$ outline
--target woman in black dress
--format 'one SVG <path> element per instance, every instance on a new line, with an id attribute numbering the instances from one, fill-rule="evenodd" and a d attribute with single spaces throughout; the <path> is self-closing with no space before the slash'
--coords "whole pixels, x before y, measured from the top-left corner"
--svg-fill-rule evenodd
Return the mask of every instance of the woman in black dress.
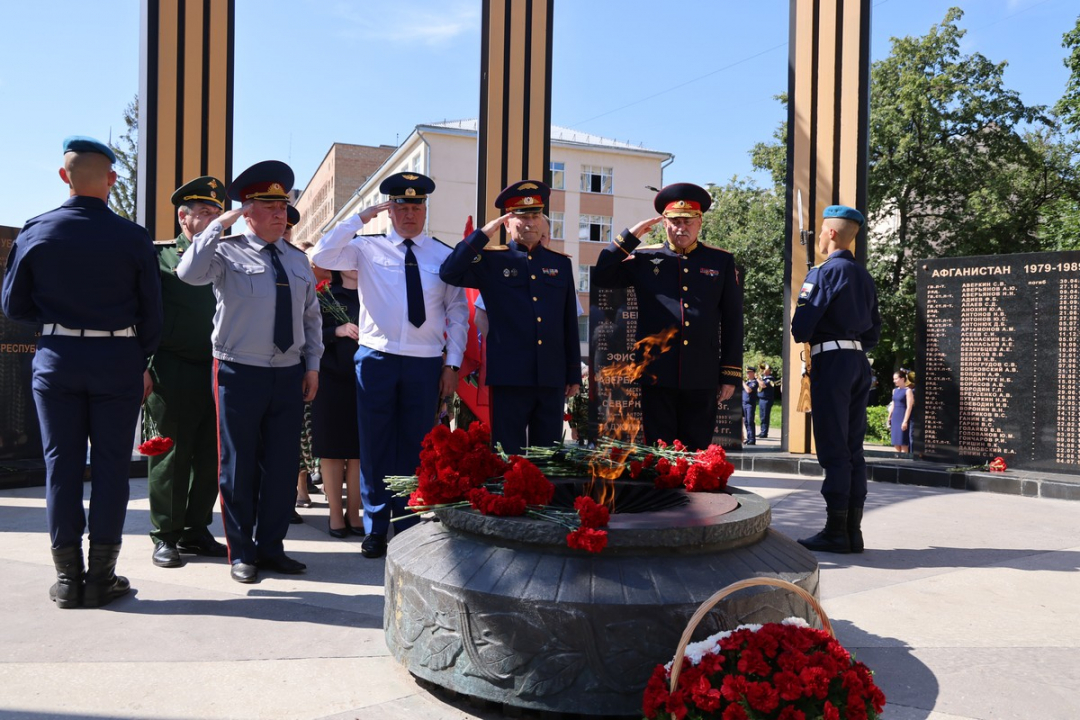
<path id="1" fill-rule="evenodd" d="M 349 533 L 363 535 L 359 486 L 359 438 L 358 434 L 356 377 L 353 356 L 357 350 L 359 301 L 357 294 L 357 276 L 355 271 L 333 271 L 330 289 L 331 295 L 341 305 L 352 322 L 343 324 L 323 307 L 323 336 L 325 348 L 321 363 L 319 392 L 312 404 L 313 437 L 313 452 L 320 460 L 323 489 L 329 505 L 329 535 L 342 539 Z M 345 486 L 345 505 L 343 509 L 342 482 Z"/>

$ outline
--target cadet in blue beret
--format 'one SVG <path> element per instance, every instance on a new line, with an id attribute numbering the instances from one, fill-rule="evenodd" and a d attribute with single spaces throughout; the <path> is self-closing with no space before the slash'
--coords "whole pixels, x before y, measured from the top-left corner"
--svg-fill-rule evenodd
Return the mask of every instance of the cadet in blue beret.
<path id="1" fill-rule="evenodd" d="M 48 593 L 60 608 L 103 606 L 130 591 L 128 580 L 115 574 L 129 495 L 128 471 L 140 405 L 150 390 L 144 371 L 159 342 L 162 328 L 161 291 L 157 259 L 147 230 L 113 213 L 107 205 L 110 190 L 117 180 L 112 149 L 91 138 L 77 136 L 66 139 L 60 177 L 69 187 L 70 198 L 59 208 L 29 220 L 11 248 L 0 298 L 4 312 L 13 320 L 42 326 L 33 364 L 33 391 L 41 425 L 47 481 L 46 513 L 57 580 Z M 88 559 L 85 574 L 81 538 L 88 522 L 83 509 L 83 478 L 88 440 L 91 444 L 91 486 Z"/>
<path id="2" fill-rule="evenodd" d="M 383 180 L 378 190 L 390 198 L 346 219 L 317 241 L 311 261 L 322 269 L 358 272 L 359 327 L 356 361 L 360 458 L 360 490 L 363 503 L 365 536 L 360 553 L 367 558 L 378 558 L 386 553 L 391 517 L 401 517 L 393 526 L 397 533 L 418 522 L 403 498 L 394 498 L 384 482 L 386 475 L 411 475 L 417 467 L 422 440 L 435 424 L 435 412 L 441 398 L 452 396 L 458 382 L 457 373 L 463 358 L 468 324 L 468 307 L 463 290 L 443 282 L 438 271 L 452 248 L 425 233 L 427 197 L 435 190 L 434 180 L 418 173 L 397 173 Z M 382 212 L 388 212 L 392 228 L 390 234 L 356 234 Z"/>
<path id="3" fill-rule="evenodd" d="M 667 349 L 651 359 L 640 380 L 644 436 L 647 443 L 680 441 L 691 449 L 702 449 L 711 444 L 717 413 L 717 400 L 729 400 L 742 379 L 743 329 L 743 303 L 733 256 L 728 252 L 698 243 L 703 214 L 713 202 L 707 190 L 686 182 L 663 187 L 653 202 L 659 216 L 645 220 L 619 234 L 598 256 L 594 279 L 601 287 L 635 287 L 639 310 L 637 340 L 666 338 Z M 640 247 L 640 238 L 662 221 L 667 237 L 666 243 Z"/>
<path id="4" fill-rule="evenodd" d="M 565 399 L 577 393 L 580 385 L 580 350 L 577 319 L 576 287 L 570 257 L 542 246 L 541 238 L 547 225 L 542 213 L 550 196 L 550 188 L 540 181 L 526 180 L 509 185 L 497 197 L 494 205 L 505 212 L 460 242 L 442 265 L 439 277 L 454 286 L 479 288 L 488 315 L 487 348 L 487 383 L 491 389 L 492 441 L 513 455 L 530 446 L 551 446 L 562 439 Z M 506 226 L 512 240 L 506 245 L 488 243 Z"/>
<path id="5" fill-rule="evenodd" d="M 232 579 L 242 583 L 256 582 L 259 568 L 292 575 L 304 572 L 307 566 L 285 555 L 283 543 L 294 509 L 303 403 L 314 398 L 318 388 L 318 371 L 323 350 L 321 313 L 315 290 L 315 279 L 306 255 L 282 239 L 287 229 L 287 204 L 293 181 L 293 170 L 280 161 L 263 161 L 245 170 L 227 187 L 227 196 L 244 204 L 211 221 L 184 255 L 176 272 L 183 281 L 196 285 L 213 284 L 216 306 L 212 336 L 220 461 L 220 488 Z M 248 229 L 240 236 L 223 237 L 223 233 L 243 215 Z"/>
<path id="6" fill-rule="evenodd" d="M 851 248 L 865 220 L 862 214 L 851 207 L 835 205 L 824 209 L 822 228 L 817 240 L 817 251 L 828 259 L 810 270 L 801 289 L 790 327 L 795 342 L 809 343 L 806 353 L 810 363 L 812 421 L 818 459 L 826 474 L 821 491 L 827 506 L 826 526 L 819 534 L 798 541 L 810 550 L 840 553 L 864 551 L 861 524 L 867 489 L 863 444 L 866 430 L 866 409 L 872 376 L 866 353 L 878 343 L 881 327 L 876 288 L 868 271 L 855 261 Z"/>
<path id="7" fill-rule="evenodd" d="M 148 458 L 148 491 L 154 548 L 151 561 L 158 567 L 180 567 L 183 563 L 181 553 L 224 558 L 228 550 L 215 539 L 209 528 L 218 495 L 218 456 L 215 403 L 212 389 L 213 365 L 211 336 L 216 303 L 212 287 L 187 284 L 175 274 L 183 256 L 190 247 L 194 237 L 222 214 L 227 196 L 224 184 L 214 176 L 200 176 L 177 188 L 170 199 L 176 207 L 180 234 L 173 240 L 155 242 L 161 276 L 165 331 L 149 370 L 155 388 L 145 405 L 159 432 L 175 441 L 171 451 Z"/>

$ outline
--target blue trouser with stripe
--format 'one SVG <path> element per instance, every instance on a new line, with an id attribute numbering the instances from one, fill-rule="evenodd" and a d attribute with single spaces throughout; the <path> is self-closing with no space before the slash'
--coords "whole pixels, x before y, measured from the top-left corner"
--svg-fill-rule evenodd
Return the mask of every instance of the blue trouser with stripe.
<path id="1" fill-rule="evenodd" d="M 216 359 L 214 372 L 220 455 L 219 478 L 222 512 L 230 562 L 255 564 L 258 560 L 279 557 L 284 554 L 283 542 L 295 504 L 300 435 L 303 416 L 302 381 L 305 369 L 302 363 L 288 367 L 259 367 Z"/>
<path id="2" fill-rule="evenodd" d="M 442 364 L 442 357 L 425 358 L 396 355 L 360 346 L 354 357 L 357 371 L 358 425 L 360 440 L 360 488 L 364 511 L 364 529 L 367 534 L 388 535 L 392 517 L 409 517 L 393 524 L 399 532 L 417 521 L 412 512 L 406 509 L 407 498 L 393 498 L 383 481 L 386 476 L 415 474 L 423 438 L 435 426 Z"/>

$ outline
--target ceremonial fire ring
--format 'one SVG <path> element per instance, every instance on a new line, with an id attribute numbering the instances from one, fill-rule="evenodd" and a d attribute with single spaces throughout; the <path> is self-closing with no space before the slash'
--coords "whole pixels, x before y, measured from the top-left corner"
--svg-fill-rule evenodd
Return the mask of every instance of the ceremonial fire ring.
<path id="1" fill-rule="evenodd" d="M 793 582 L 816 596 L 819 570 L 813 554 L 770 528 L 769 502 L 749 491 L 729 487 L 731 494 L 675 492 L 678 503 L 657 495 L 657 510 L 613 513 L 608 528 L 608 544 L 602 553 L 593 554 L 567 548 L 565 527 L 524 517 L 501 518 L 458 509 L 437 510 L 440 523 L 424 522 L 391 541 L 386 563 L 384 628 L 388 646 L 395 658 L 417 677 L 458 692 L 515 707 L 589 715 L 640 715 L 643 689 L 655 665 L 670 661 L 684 628 L 700 604 L 721 587 L 752 577 L 773 577 Z M 789 616 L 815 617 L 802 598 L 770 587 L 753 594 L 742 594 L 720 603 L 698 627 L 696 639 L 744 623 L 777 622 Z M 586 481 L 554 479 L 560 496 L 573 498 Z M 619 480 L 617 492 L 629 497 L 649 494 L 649 486 Z"/>

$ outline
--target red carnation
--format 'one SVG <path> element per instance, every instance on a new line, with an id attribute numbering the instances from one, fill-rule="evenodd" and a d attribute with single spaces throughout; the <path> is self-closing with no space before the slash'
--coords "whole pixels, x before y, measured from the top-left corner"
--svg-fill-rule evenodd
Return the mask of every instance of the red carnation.
<path id="1" fill-rule="evenodd" d="M 329 280 L 321 280 L 316 285 L 316 293 L 327 293 L 330 291 L 331 281 Z"/>
<path id="2" fill-rule="evenodd" d="M 1007 466 L 1006 462 L 1003 458 L 999 456 L 994 458 L 989 464 L 989 470 L 993 472 L 1003 472 L 1007 470 Z"/>
<path id="3" fill-rule="evenodd" d="M 599 553 L 606 547 L 607 541 L 607 532 L 582 526 L 567 535 L 567 544 L 570 548 L 579 549 L 594 553 Z"/>
<path id="4" fill-rule="evenodd" d="M 589 496 L 580 496 L 575 499 L 574 506 L 580 518 L 581 527 L 592 528 L 596 528 L 606 526 L 610 519 L 610 512 L 608 508 L 598 503 Z"/>
<path id="5" fill-rule="evenodd" d="M 172 439 L 167 437 L 155 436 L 141 443 L 138 448 L 139 453 L 146 456 L 154 456 L 163 454 L 172 448 L 174 443 Z"/>
<path id="6" fill-rule="evenodd" d="M 734 704 L 726 707 L 722 715 L 722 720 L 748 720 L 749 717 L 742 705 Z"/>
<path id="7" fill-rule="evenodd" d="M 824 703 L 823 714 L 823 720 L 840 720 L 839 711 L 831 702 L 827 701 Z"/>
<path id="8" fill-rule="evenodd" d="M 511 456 L 511 467 L 503 474 L 503 491 L 505 495 L 522 498 L 527 505 L 545 505 L 549 503 L 554 493 L 554 486 L 533 463 L 526 459 L 516 456 Z"/>

